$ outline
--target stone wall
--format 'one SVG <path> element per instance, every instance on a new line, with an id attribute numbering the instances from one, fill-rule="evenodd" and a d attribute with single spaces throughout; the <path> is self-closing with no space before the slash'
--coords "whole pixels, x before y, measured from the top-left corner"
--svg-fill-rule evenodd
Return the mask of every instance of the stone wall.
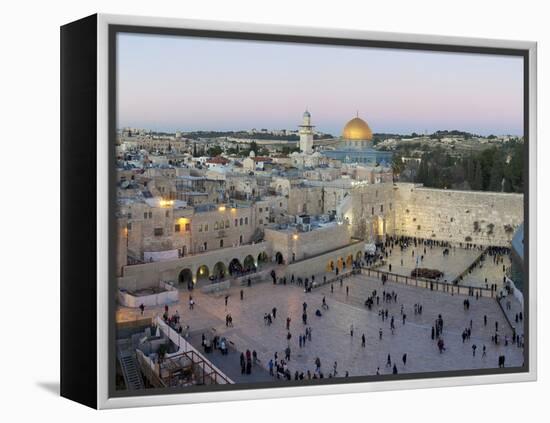
<path id="1" fill-rule="evenodd" d="M 431 239 L 445 240 L 458 243 L 471 243 L 483 245 L 509 246 L 515 230 L 524 221 L 523 208 L 523 194 L 447 190 L 426 188 L 413 184 L 395 183 L 394 196 L 395 224 L 394 233 L 398 235 L 414 236 Z"/>
<path id="2" fill-rule="evenodd" d="M 385 234 L 393 234 L 395 225 L 395 191 L 393 183 L 383 183 L 357 187 L 354 187 L 351 192 L 351 209 L 342 217 L 351 224 L 353 237 L 366 240 L 368 242 L 374 242 L 382 240 Z"/>
<path id="3" fill-rule="evenodd" d="M 215 266 L 219 263 L 227 269 L 232 260 L 237 259 L 243 265 L 245 258 L 249 256 L 257 262 L 259 254 L 265 252 L 269 258 L 272 254 L 269 243 L 263 242 L 255 244 L 251 244 L 235 247 L 218 249 L 200 254 L 190 255 L 182 258 L 166 261 L 124 266 L 122 270 L 122 277 L 117 279 L 117 286 L 124 289 L 135 290 L 158 286 L 160 281 L 179 281 L 180 273 L 185 270 L 190 272 L 195 282 L 201 282 L 200 269 L 203 268 L 205 270 L 202 277 L 202 285 L 208 284 L 207 277 L 213 273 Z"/>
<path id="4" fill-rule="evenodd" d="M 351 241 L 350 229 L 348 225 L 341 225 L 334 224 L 324 227 L 315 229 L 308 232 L 294 232 L 290 229 L 285 230 L 265 229 L 265 239 L 270 245 L 274 255 L 278 252 L 282 253 L 285 263 L 289 263 L 300 260 L 348 245 Z"/>

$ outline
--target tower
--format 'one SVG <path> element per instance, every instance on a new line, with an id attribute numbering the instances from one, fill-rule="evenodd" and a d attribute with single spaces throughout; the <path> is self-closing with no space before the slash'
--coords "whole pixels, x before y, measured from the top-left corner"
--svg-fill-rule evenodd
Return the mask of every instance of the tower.
<path id="1" fill-rule="evenodd" d="M 311 117 L 310 113 L 306 110 L 303 115 L 302 123 L 299 127 L 300 143 L 300 151 L 305 154 L 311 154 L 313 151 L 313 135 L 314 137 L 313 130 L 314 126 L 311 123 Z"/>

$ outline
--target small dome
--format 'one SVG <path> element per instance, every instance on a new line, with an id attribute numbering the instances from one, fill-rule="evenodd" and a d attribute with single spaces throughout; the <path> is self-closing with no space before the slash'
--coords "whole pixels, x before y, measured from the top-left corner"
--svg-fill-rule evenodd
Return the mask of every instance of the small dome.
<path id="1" fill-rule="evenodd" d="M 368 141 L 372 140 L 373 135 L 371 129 L 365 121 L 358 117 L 356 117 L 349 121 L 345 126 L 343 130 L 342 137 L 347 140 Z"/>

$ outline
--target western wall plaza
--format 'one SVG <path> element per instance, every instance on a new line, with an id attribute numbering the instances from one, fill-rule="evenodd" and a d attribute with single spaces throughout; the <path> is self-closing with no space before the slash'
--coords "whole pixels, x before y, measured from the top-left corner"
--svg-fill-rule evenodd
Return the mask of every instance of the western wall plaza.
<path id="1" fill-rule="evenodd" d="M 407 142 L 456 153 L 467 140 L 451 133 L 440 137 L 417 135 L 409 141 L 388 136 L 379 141 L 359 112 L 343 123 L 341 133 L 334 135 L 317 132 L 311 112 L 305 111 L 295 128 L 280 131 L 256 130 L 228 134 L 175 132 L 163 133 L 127 128 L 118 130 L 116 148 L 115 250 L 117 389 L 128 390 L 213 384 L 302 383 L 323 378 L 336 382 L 355 377 L 385 378 L 399 375 L 521 367 L 524 360 L 523 315 L 523 244 L 524 194 L 503 189 L 487 190 L 424 186 L 409 175 L 420 170 L 426 156 L 397 154 L 394 147 Z M 477 139 L 478 145 L 506 143 L 507 139 Z"/>

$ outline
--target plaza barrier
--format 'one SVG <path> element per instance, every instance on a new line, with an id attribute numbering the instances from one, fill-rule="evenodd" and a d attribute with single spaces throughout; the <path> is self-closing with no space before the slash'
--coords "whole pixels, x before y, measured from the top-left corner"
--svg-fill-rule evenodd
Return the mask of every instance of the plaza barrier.
<path id="1" fill-rule="evenodd" d="M 419 277 L 405 276 L 385 271 L 363 267 L 361 273 L 370 277 L 374 277 L 381 280 L 385 278 L 384 282 L 389 282 L 400 283 L 405 285 L 417 287 L 434 291 L 444 292 L 453 295 L 460 295 L 485 297 L 492 298 L 496 298 L 496 291 L 486 288 L 458 285 L 421 278 Z"/>
<path id="2" fill-rule="evenodd" d="M 174 353 L 170 354 L 166 354 L 165 359 L 176 359 L 183 356 L 187 357 L 195 364 L 200 365 L 205 375 L 214 380 L 218 384 L 230 384 L 234 383 L 231 379 L 224 374 L 221 370 L 214 365 L 200 352 L 194 347 L 174 329 L 167 324 L 159 316 L 155 316 L 154 322 L 167 336 L 174 344 L 178 346 L 178 350 Z"/>
<path id="3" fill-rule="evenodd" d="M 157 287 L 151 289 L 151 293 L 144 295 L 136 295 L 134 292 L 123 289 L 118 289 L 118 300 L 121 305 L 131 308 L 137 308 L 142 304 L 147 307 L 152 307 L 161 305 L 177 303 L 179 300 L 179 294 L 177 289 L 169 283 L 162 281 L 160 281 Z"/>
<path id="4" fill-rule="evenodd" d="M 451 282 L 454 284 L 458 284 L 461 279 L 465 276 L 473 269 L 478 265 L 485 253 L 486 254 L 488 250 L 488 248 L 484 248 L 481 252 L 471 264 L 464 270 L 454 279 Z"/>

